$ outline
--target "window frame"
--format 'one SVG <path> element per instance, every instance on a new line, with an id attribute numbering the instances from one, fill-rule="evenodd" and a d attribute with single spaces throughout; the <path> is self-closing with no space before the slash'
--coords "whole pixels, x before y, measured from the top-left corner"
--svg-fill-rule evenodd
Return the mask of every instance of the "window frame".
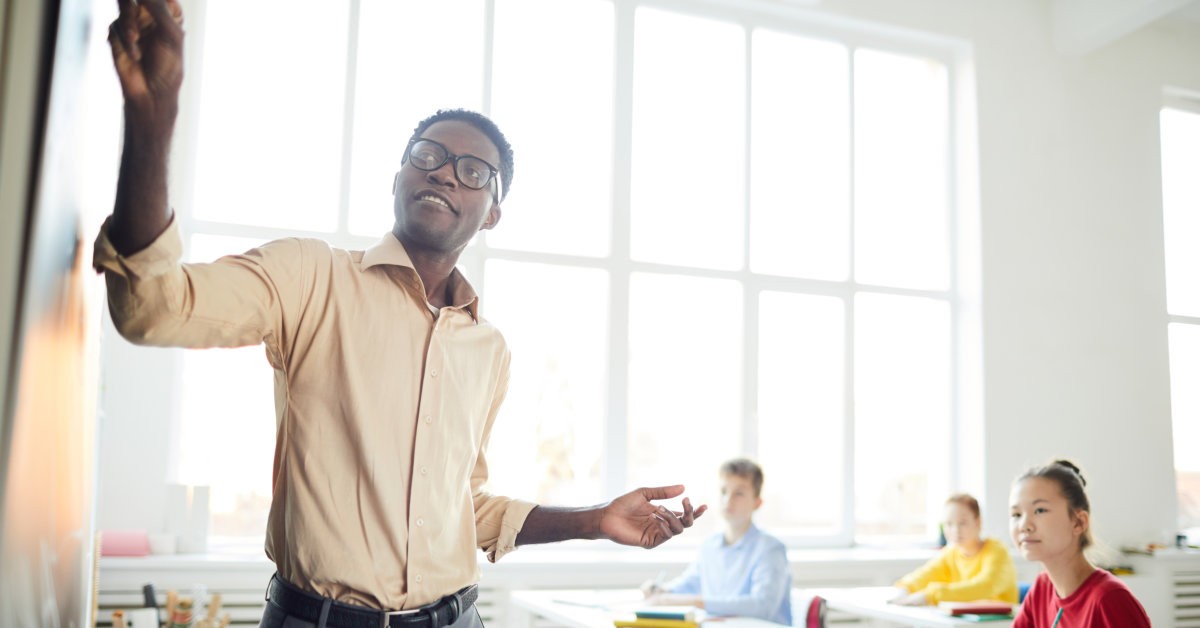
<path id="1" fill-rule="evenodd" d="M 459 265 L 485 299 L 484 265 L 490 259 L 603 269 L 610 274 L 606 457 L 602 464 L 602 491 L 615 496 L 628 490 L 625 471 L 629 378 L 629 280 L 634 272 L 664 273 L 734 280 L 743 286 L 744 324 L 741 437 L 747 455 L 755 456 L 759 430 L 757 420 L 759 295 L 766 290 L 837 297 L 844 303 L 844 402 L 842 527 L 835 535 L 783 537 L 791 547 L 845 547 L 864 541 L 855 536 L 854 299 L 860 293 L 924 297 L 948 303 L 950 311 L 950 430 L 938 440 L 948 450 L 947 467 L 928 488 L 928 532 L 935 534 L 944 496 L 953 490 L 972 489 L 982 496 L 982 388 L 981 332 L 979 328 L 977 178 L 974 172 L 973 87 L 970 46 L 960 40 L 863 22 L 763 0 L 606 0 L 613 6 L 615 33 L 611 243 L 607 257 L 591 257 L 502 249 L 490 246 L 485 232 L 463 252 Z M 635 261 L 630 254 L 631 157 L 633 152 L 634 16 L 640 6 L 735 23 L 745 30 L 746 110 L 743 268 L 725 271 Z M 850 159 L 849 276 L 844 282 L 769 276 L 750 272 L 750 202 L 753 34 L 759 27 L 842 44 L 849 57 Z M 858 284 L 854 278 L 854 52 L 858 48 L 925 57 L 944 64 L 947 74 L 946 191 L 950 276 L 947 290 L 920 290 Z M 347 70 L 344 91 L 340 202 L 335 232 L 308 232 L 262 225 L 244 225 L 193 219 L 192 213 L 197 117 L 191 114 L 199 100 L 200 80 L 185 81 L 181 97 L 181 113 L 172 155 L 171 187 L 180 225 L 186 235 L 202 234 L 253 238 L 316 237 L 342 248 L 364 249 L 378 240 L 349 232 L 351 169 L 355 99 L 356 39 L 362 0 L 349 0 Z M 184 0 L 189 22 L 186 55 L 191 76 L 199 76 L 204 40 L 204 1 Z M 483 0 L 485 32 L 481 105 L 484 113 L 491 112 L 495 0 Z M 180 394 L 170 414 L 178 426 Z"/>
<path id="2" fill-rule="evenodd" d="M 1200 116 L 1200 92 L 1169 87 L 1164 90 L 1163 100 L 1160 109 L 1160 122 L 1162 111 L 1169 109 Z M 1163 311 L 1165 320 L 1163 326 L 1164 340 L 1167 344 L 1168 368 L 1169 373 L 1171 360 L 1169 339 L 1171 326 L 1176 325 L 1186 326 L 1200 331 L 1200 316 L 1173 314 L 1168 307 L 1169 300 L 1164 289 Z M 1176 486 L 1177 519 L 1183 519 L 1180 488 Z M 1167 398 L 1172 405 L 1172 424 L 1174 429 L 1175 422 L 1179 420 L 1175 415 L 1174 398 L 1172 394 Z M 1175 462 L 1175 477 L 1178 484 L 1180 470 Z M 1166 254 L 1164 245 L 1164 273 L 1169 273 L 1170 269 L 1166 268 Z M 1200 529 L 1200 522 L 1198 522 L 1191 530 Z M 1163 130 L 1160 126 L 1159 136 L 1161 142 Z M 1169 388 L 1173 379 L 1168 375 Z M 1160 163 L 1160 171 L 1166 171 Z M 1165 215 L 1165 205 L 1162 209 Z M 1169 283 L 1165 287 L 1169 289 Z"/>

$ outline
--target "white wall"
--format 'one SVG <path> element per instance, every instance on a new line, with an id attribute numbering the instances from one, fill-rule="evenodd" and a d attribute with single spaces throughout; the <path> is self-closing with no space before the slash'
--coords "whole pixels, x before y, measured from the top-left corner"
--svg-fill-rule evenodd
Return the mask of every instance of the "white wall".
<path id="1" fill-rule="evenodd" d="M 1059 54 L 1053 44 L 1050 2 L 1035 0 L 1005 2 L 826 0 L 821 9 L 966 39 L 974 45 L 978 97 L 985 401 L 985 500 L 990 531 L 1003 534 L 1010 481 L 1020 470 L 1056 456 L 1069 456 L 1085 468 L 1098 534 L 1112 544 L 1143 544 L 1173 533 L 1176 523 L 1166 344 L 1158 115 L 1166 85 L 1200 90 L 1200 24 L 1150 26 L 1083 57 Z"/>
<path id="2" fill-rule="evenodd" d="M 1149 542 L 1175 531 L 1175 503 L 1167 367 L 1157 118 L 1165 85 L 1200 90 L 1200 25 L 1145 28 L 1085 56 L 1065 56 L 1054 49 L 1050 0 L 824 0 L 812 10 L 906 27 L 969 41 L 974 47 L 978 99 L 985 403 L 983 496 L 990 533 L 1004 535 L 1009 484 L 1016 472 L 1054 456 L 1068 456 L 1082 464 L 1088 479 L 1099 534 L 1114 544 Z M 159 371 L 153 378 L 120 384 L 113 376 L 104 387 L 99 526 L 153 528 L 160 523 L 147 505 L 161 499 L 167 431 L 163 414 L 175 383 Z M 107 341 L 104 374 L 114 375 L 123 360 L 153 360 L 157 369 L 172 358 L 161 350 L 132 349 Z"/>

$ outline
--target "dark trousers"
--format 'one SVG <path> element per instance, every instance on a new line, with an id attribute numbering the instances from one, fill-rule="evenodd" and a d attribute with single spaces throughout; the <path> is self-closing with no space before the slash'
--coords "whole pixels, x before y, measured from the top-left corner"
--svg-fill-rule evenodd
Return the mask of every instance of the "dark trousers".
<path id="1" fill-rule="evenodd" d="M 274 604 L 268 602 L 260 624 L 260 628 L 321 628 L 314 623 L 302 620 L 291 616 Z M 476 608 L 473 606 L 454 623 L 446 628 L 484 628 L 484 624 Z"/>
<path id="2" fill-rule="evenodd" d="M 259 628 L 326 628 L 327 619 L 334 621 L 335 625 L 368 625 L 375 628 L 372 617 L 378 617 L 380 622 L 384 618 L 375 611 L 359 607 L 350 608 L 309 592 L 305 592 L 288 583 L 276 574 L 268 585 L 267 604 Z M 431 619 L 439 620 L 432 628 L 485 628 L 474 602 L 478 587 L 468 587 L 437 602 L 424 607 L 410 619 L 392 618 L 400 621 L 400 625 L 431 627 Z M 444 624 L 455 612 L 459 616 L 453 624 Z M 311 621 L 312 615 L 320 615 L 318 623 Z M 353 616 L 347 617 L 346 612 L 351 612 Z M 460 612 L 452 609 L 464 608 Z M 363 613 L 367 615 L 365 623 Z"/>

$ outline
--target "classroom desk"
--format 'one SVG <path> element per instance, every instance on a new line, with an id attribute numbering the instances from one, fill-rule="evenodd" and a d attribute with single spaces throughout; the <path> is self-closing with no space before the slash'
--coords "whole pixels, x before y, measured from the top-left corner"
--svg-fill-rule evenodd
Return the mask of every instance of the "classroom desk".
<path id="1" fill-rule="evenodd" d="M 935 608 L 929 607 L 913 607 L 888 604 L 887 600 L 895 596 L 896 590 L 892 587 L 858 587 L 858 588 L 807 589 L 808 593 L 819 595 L 826 600 L 827 608 L 860 617 L 878 619 L 909 626 L 936 628 L 950 626 L 961 628 L 972 626 L 987 628 L 1011 628 L 1012 620 L 1001 620 L 976 622 L 954 618 Z"/>
<path id="2" fill-rule="evenodd" d="M 636 589 L 620 589 L 616 590 L 515 590 L 511 592 L 511 619 L 507 623 L 510 628 L 523 628 L 534 625 L 535 619 L 540 618 L 568 628 L 613 628 L 613 619 L 623 616 L 632 618 L 634 609 L 644 606 L 642 593 Z M 779 624 L 752 618 L 736 618 L 730 617 L 704 623 L 717 628 L 782 628 Z"/>

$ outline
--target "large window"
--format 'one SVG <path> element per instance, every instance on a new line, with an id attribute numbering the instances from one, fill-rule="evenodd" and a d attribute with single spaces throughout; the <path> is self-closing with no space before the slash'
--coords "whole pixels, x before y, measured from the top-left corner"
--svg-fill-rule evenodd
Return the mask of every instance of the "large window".
<path id="1" fill-rule="evenodd" d="M 955 475 L 960 300 L 957 272 L 952 52 L 919 42 L 891 40 L 823 23 L 819 29 L 777 7 L 761 14 L 729 5 L 597 0 L 459 0 L 429 3 L 381 1 L 211 0 L 193 29 L 192 114 L 186 122 L 195 160 L 176 160 L 185 173 L 179 210 L 190 238 L 190 259 L 209 259 L 287 234 L 317 235 L 343 247 L 365 248 L 391 227 L 390 184 L 408 134 L 418 120 L 438 108 L 467 107 L 490 113 L 516 149 L 515 179 L 499 226 L 476 239 L 461 264 L 482 294 L 482 313 L 503 330 L 513 350 L 513 378 L 489 454 L 493 491 L 547 503 L 579 505 L 598 502 L 639 485 L 684 482 L 695 499 L 717 504 L 716 468 L 726 458 L 745 454 L 762 461 L 767 477 L 762 524 L 797 544 L 847 544 L 858 538 L 927 536 Z M 181 479 L 213 485 L 214 535 L 262 535 L 274 432 L 270 372 L 260 349 L 186 353 L 181 412 Z M 248 57 L 246 24 L 272 23 L 279 39 Z M 204 452 L 240 433 L 235 454 L 214 465 Z M 232 379 L 238 384 L 220 399 L 204 392 Z"/>
<path id="2" fill-rule="evenodd" d="M 1179 529 L 1193 528 L 1196 535 L 1200 535 L 1200 453 L 1194 445 L 1200 441 L 1200 392 L 1195 384 L 1200 378 L 1200 250 L 1194 245 L 1200 234 L 1200 181 L 1196 176 L 1200 163 L 1200 99 L 1179 98 L 1161 112 L 1164 236 L 1167 284 L 1168 344 L 1170 361 L 1171 393 L 1178 495 Z"/>

